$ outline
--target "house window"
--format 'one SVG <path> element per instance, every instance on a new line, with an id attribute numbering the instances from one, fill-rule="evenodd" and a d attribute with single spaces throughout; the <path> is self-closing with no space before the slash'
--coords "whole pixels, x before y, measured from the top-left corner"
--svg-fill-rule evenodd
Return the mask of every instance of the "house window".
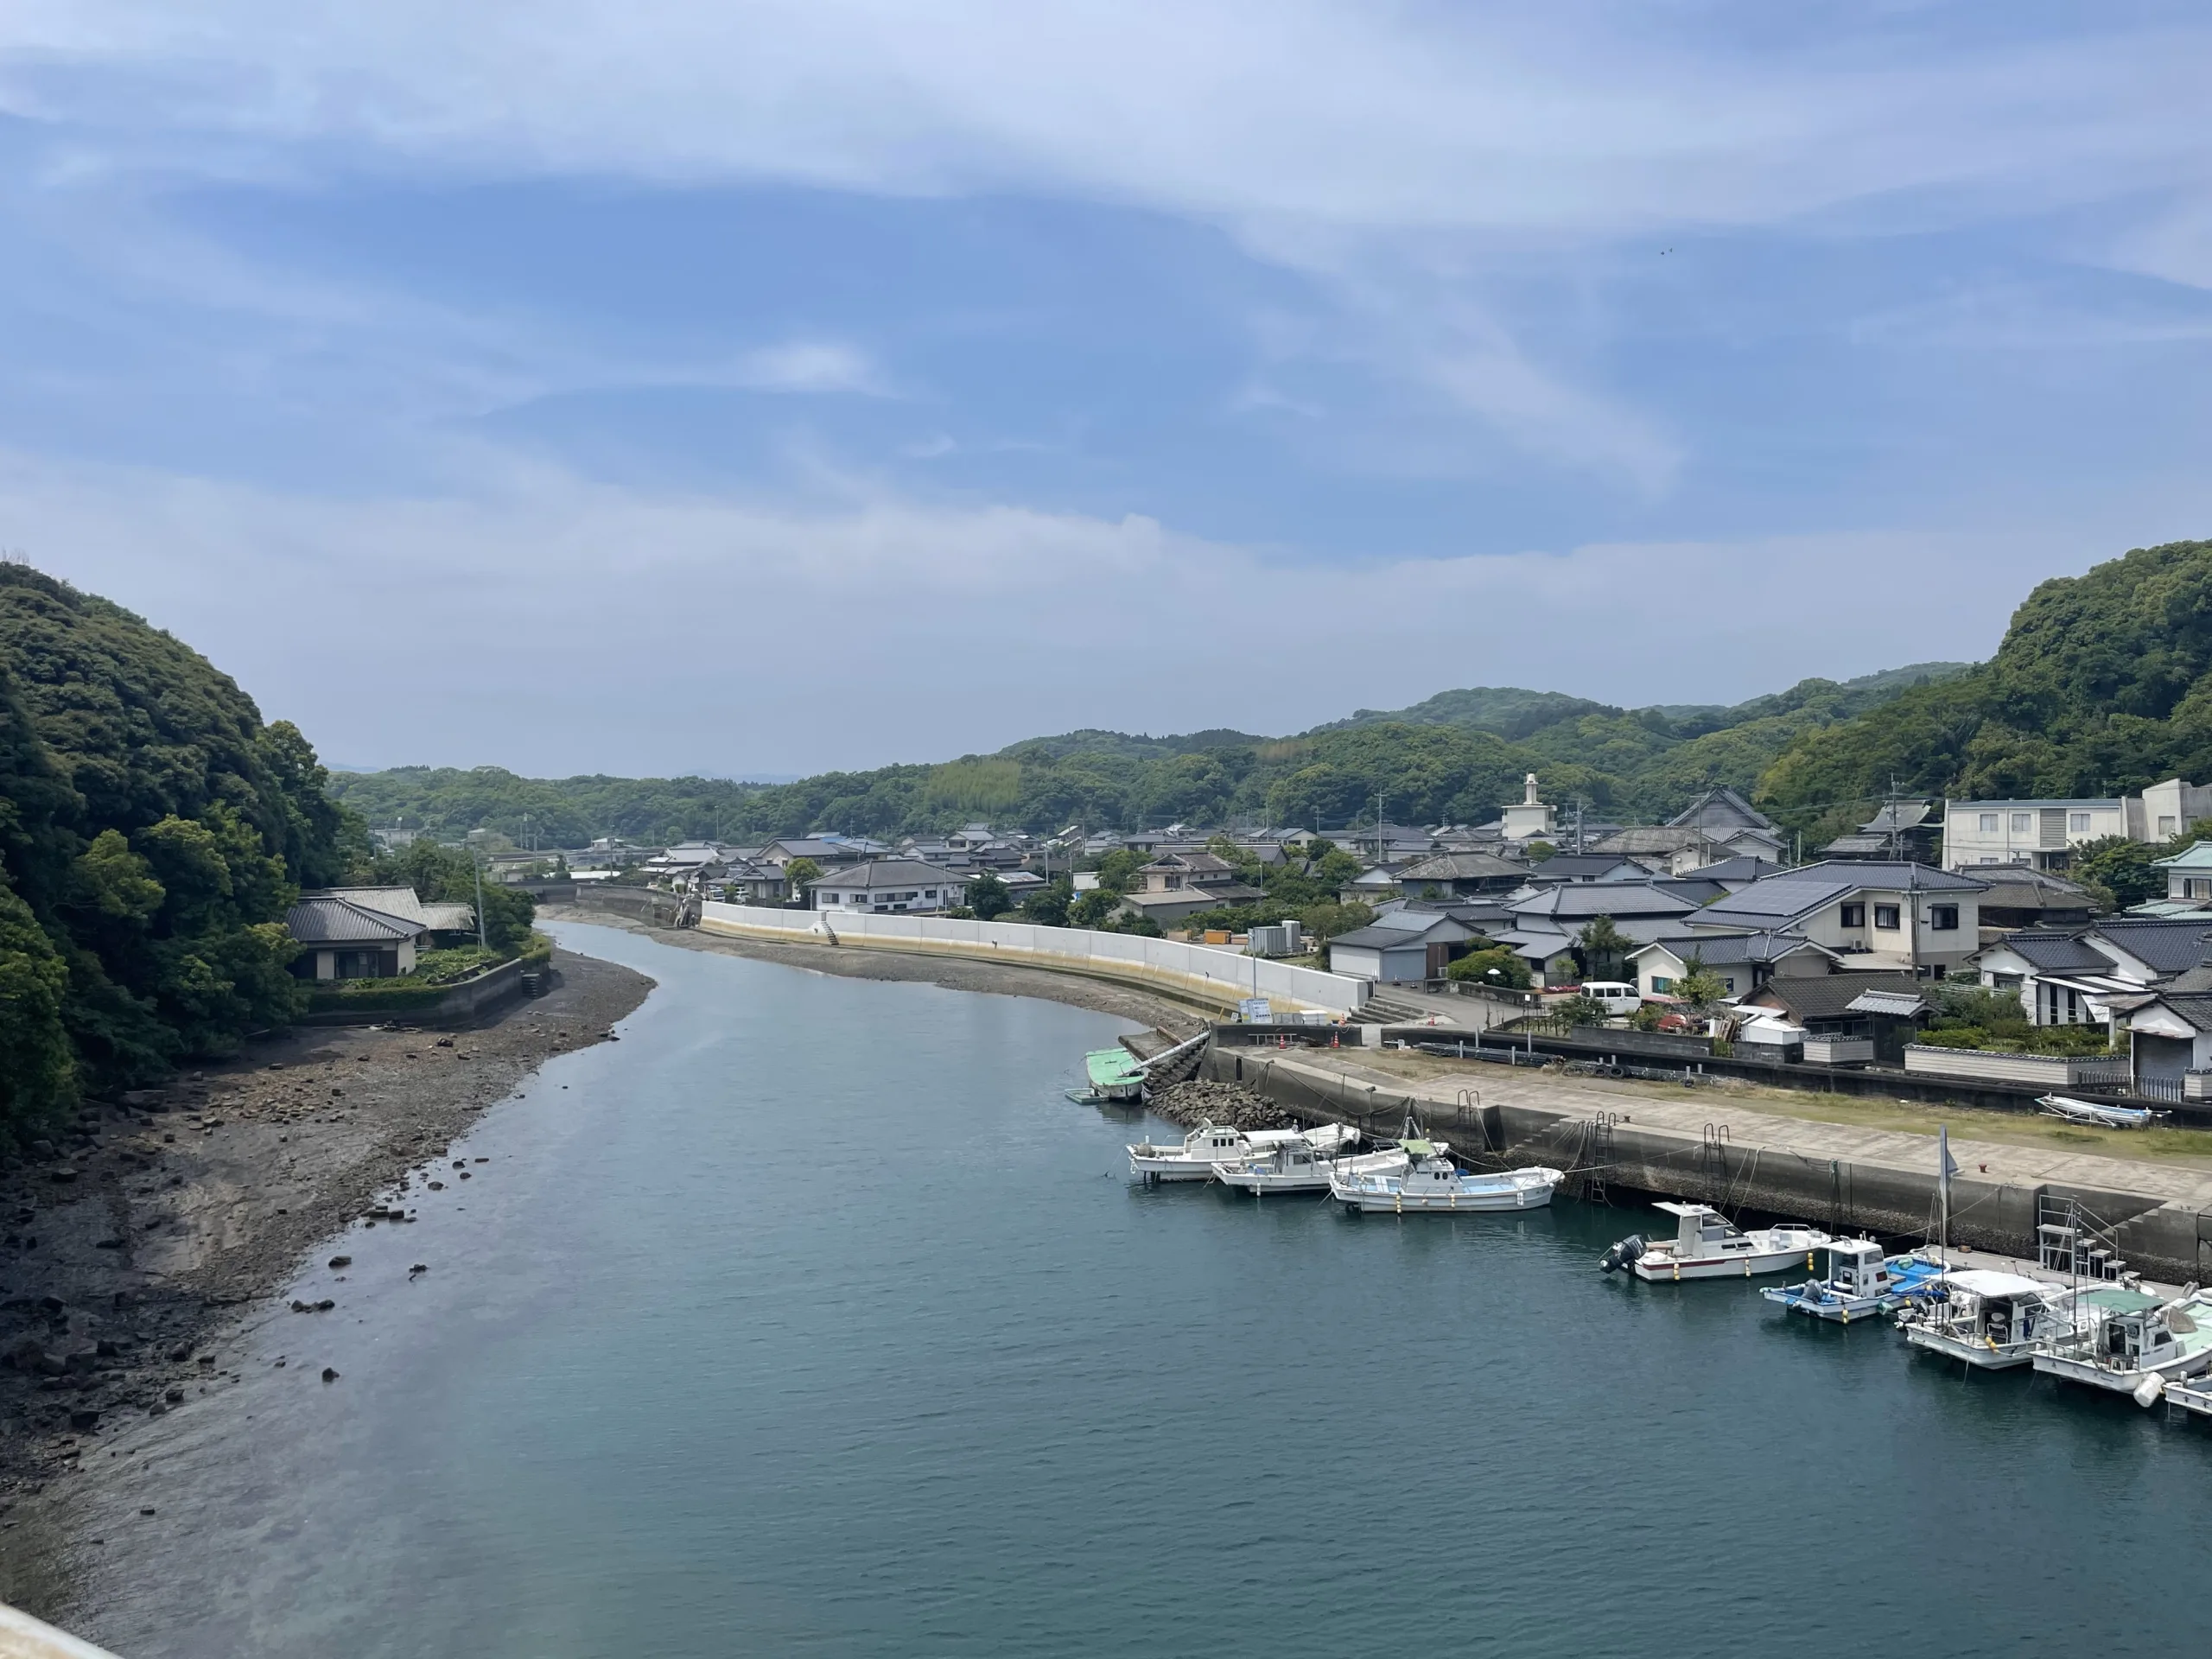
<path id="1" fill-rule="evenodd" d="M 1996 833 L 1999 828 L 1999 816 L 1993 812 L 1979 814 L 1979 830 L 1984 833 Z"/>
<path id="2" fill-rule="evenodd" d="M 938 898 L 938 890 L 927 890 L 925 896 L 928 899 L 934 900 Z"/>
<path id="3" fill-rule="evenodd" d="M 1846 903 L 1840 906 L 1840 925 L 1846 929 L 1863 928 L 1866 924 L 1866 906 L 1863 903 Z"/>
<path id="4" fill-rule="evenodd" d="M 1993 855 L 1981 855 L 1977 861 L 1983 865 L 1997 865 L 2001 861 L 1998 856 Z"/>
<path id="5" fill-rule="evenodd" d="M 2088 832 L 2091 827 L 2091 814 L 2086 811 L 2075 811 L 2069 814 L 2069 832 Z"/>
<path id="6" fill-rule="evenodd" d="M 2033 829 L 2033 815 L 2029 812 L 2013 812 L 2011 816 L 2011 829 L 2013 833 L 2028 833 Z"/>
<path id="7" fill-rule="evenodd" d="M 1955 931 L 1959 925 L 1959 909 L 1957 905 L 1931 905 L 1929 914 L 1931 931 Z"/>
<path id="8" fill-rule="evenodd" d="M 1897 905 L 1878 905 L 1874 906 L 1874 926 L 1878 930 L 1896 931 L 1900 927 L 1900 910 Z"/>
<path id="9" fill-rule="evenodd" d="M 1734 978 L 1732 976 L 1723 978 L 1724 991 L 1732 995 L 1736 988 Z"/>
<path id="10" fill-rule="evenodd" d="M 1665 995 L 1670 991 L 1673 982 L 1670 976 L 1655 976 L 1651 977 L 1650 982 L 1653 995 Z"/>

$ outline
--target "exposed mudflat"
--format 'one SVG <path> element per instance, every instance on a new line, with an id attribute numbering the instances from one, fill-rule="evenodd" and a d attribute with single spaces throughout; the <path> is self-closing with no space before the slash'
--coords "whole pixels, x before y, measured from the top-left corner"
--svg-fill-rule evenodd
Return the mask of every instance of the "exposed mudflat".
<path id="1" fill-rule="evenodd" d="M 90 1108 L 47 1157 L 0 1177 L 0 1535 L 15 1500 L 68 1474 L 118 1417 L 173 1410 L 225 1384 L 208 1340 L 233 1311 L 277 1287 L 312 1249 L 367 1213 L 391 1205 L 404 1218 L 406 1185 L 477 1116 L 551 1056 L 601 1040 L 645 999 L 653 982 L 627 968 L 560 951 L 549 995 L 510 1006 L 468 1030 L 309 1028 L 250 1046 L 235 1061 L 181 1074 L 168 1088 Z"/>

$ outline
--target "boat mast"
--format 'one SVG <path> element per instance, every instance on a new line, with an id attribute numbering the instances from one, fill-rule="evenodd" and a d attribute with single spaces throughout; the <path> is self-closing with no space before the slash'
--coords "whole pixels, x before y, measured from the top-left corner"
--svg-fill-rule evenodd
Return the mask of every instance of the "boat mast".
<path id="1" fill-rule="evenodd" d="M 1955 1167 L 1948 1149 L 1948 1126 L 1939 1124 L 1939 1233 L 1938 1241 L 1939 1262 L 1948 1268 L 1948 1230 L 1951 1176 Z"/>

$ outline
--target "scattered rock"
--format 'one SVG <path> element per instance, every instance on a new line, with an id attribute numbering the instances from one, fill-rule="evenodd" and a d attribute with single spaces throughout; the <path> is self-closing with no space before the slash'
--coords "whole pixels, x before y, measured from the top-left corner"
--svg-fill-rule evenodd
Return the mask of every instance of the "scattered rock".
<path id="1" fill-rule="evenodd" d="M 192 1347 L 188 1344 L 183 1344 L 172 1349 L 167 1357 L 172 1363 L 185 1363 L 192 1357 Z"/>
<path id="2" fill-rule="evenodd" d="M 69 1413 L 69 1423 L 73 1430 L 81 1433 L 94 1431 L 101 1415 L 99 1410 L 92 1408 L 77 1408 Z"/>
<path id="3" fill-rule="evenodd" d="M 1301 1127 L 1298 1120 L 1276 1104 L 1240 1085 L 1194 1078 L 1166 1086 L 1154 1094 L 1148 1103 L 1152 1110 L 1171 1122 L 1189 1128 L 1204 1122 L 1221 1127 L 1250 1130 Z"/>
<path id="4" fill-rule="evenodd" d="M 171 1387 L 165 1391 L 164 1397 L 165 1402 L 169 1404 L 181 1403 L 185 1397 L 185 1390 L 181 1387 Z"/>
<path id="5" fill-rule="evenodd" d="M 55 1168 L 48 1173 L 50 1181 L 60 1184 L 68 1184 L 75 1182 L 78 1177 L 78 1173 L 74 1168 Z"/>
<path id="6" fill-rule="evenodd" d="M 428 1271 L 427 1264 L 417 1263 L 413 1265 L 410 1270 L 410 1276 L 425 1273 Z"/>
<path id="7" fill-rule="evenodd" d="M 340 1379 L 340 1374 L 334 1368 L 326 1366 L 321 1373 L 321 1379 L 326 1384 Z"/>
<path id="8" fill-rule="evenodd" d="M 348 1255 L 337 1255 L 329 1259 L 328 1267 L 334 1269 L 346 1268 L 352 1264 L 353 1258 Z"/>

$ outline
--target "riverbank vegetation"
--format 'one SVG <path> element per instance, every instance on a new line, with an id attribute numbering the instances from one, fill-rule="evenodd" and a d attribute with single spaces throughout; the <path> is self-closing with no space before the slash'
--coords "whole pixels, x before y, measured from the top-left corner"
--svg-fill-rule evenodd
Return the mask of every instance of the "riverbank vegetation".
<path id="1" fill-rule="evenodd" d="M 294 950 L 282 920 L 301 887 L 330 884 L 367 859 L 359 825 L 329 797 L 327 776 L 305 738 L 288 722 L 264 723 L 252 701 L 202 657 L 129 612 L 20 563 L 0 563 L 0 1147 L 33 1138 L 86 1093 L 141 1086 L 165 1076 L 181 1058 L 229 1053 L 249 1031 L 283 1023 L 300 1008 L 303 991 L 287 969 Z"/>

